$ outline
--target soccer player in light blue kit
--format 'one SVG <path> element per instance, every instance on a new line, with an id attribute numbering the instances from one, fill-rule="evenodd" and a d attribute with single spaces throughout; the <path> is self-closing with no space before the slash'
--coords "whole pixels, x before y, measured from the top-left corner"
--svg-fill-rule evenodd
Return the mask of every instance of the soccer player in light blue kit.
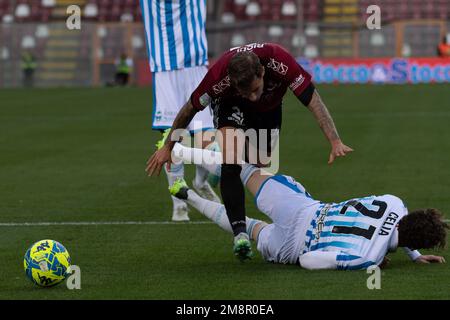
<path id="1" fill-rule="evenodd" d="M 442 220 L 442 214 L 436 209 L 417 210 L 408 214 L 408 210 L 401 199 L 393 195 L 371 196 L 353 199 L 339 203 L 324 203 L 311 197 L 304 187 L 292 177 L 281 175 L 272 175 L 257 167 L 244 163 L 242 166 L 241 181 L 254 196 L 258 209 L 272 219 L 271 224 L 247 217 L 247 232 L 257 243 L 257 249 L 267 261 L 285 264 L 298 264 L 305 269 L 333 269 L 348 270 L 365 269 L 373 265 L 381 265 L 387 253 L 401 246 L 413 261 L 425 263 L 434 262 L 446 262 L 442 256 L 422 255 L 415 249 L 425 249 L 445 246 L 448 225 Z M 171 193 L 193 206 L 226 231 L 231 232 L 224 206 L 204 199 L 188 188 L 185 182 L 179 180 L 170 189 Z M 189 162 L 196 152 L 196 158 L 200 160 L 199 156 L 222 159 L 213 152 L 184 147 L 177 143 L 173 151 L 174 159 L 179 158 Z M 208 160 L 204 166 L 210 171 L 220 175 L 218 162 Z"/>
<path id="2" fill-rule="evenodd" d="M 153 106 L 152 129 L 162 131 L 171 127 L 175 117 L 207 73 L 208 58 L 207 43 L 205 28 L 206 14 L 206 0 L 180 0 L 174 1 L 152 0 L 140 0 L 148 48 L 149 64 L 152 73 L 153 93 Z M 208 172 L 197 166 L 193 186 L 199 194 L 211 200 L 220 202 L 220 198 L 215 193 L 207 181 Z M 211 108 L 209 107 L 196 115 L 188 128 L 191 134 L 214 128 Z M 172 196 L 173 204 L 172 221 L 188 221 L 189 217 L 186 204 Z M 182 163 L 165 169 L 169 183 L 172 184 L 175 180 L 184 176 L 184 168 Z M 201 135 L 195 135 L 197 146 L 205 147 L 208 143 L 200 140 Z"/>

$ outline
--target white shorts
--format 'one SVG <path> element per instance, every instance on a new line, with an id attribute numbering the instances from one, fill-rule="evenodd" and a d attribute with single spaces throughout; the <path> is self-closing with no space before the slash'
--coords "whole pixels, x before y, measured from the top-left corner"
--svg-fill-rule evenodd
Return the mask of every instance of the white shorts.
<path id="1" fill-rule="evenodd" d="M 295 264 L 301 251 L 308 227 L 317 210 L 320 205 L 320 201 L 315 200 L 309 195 L 301 184 L 295 181 L 292 177 L 281 175 L 276 175 L 264 181 L 255 197 L 256 202 L 258 209 L 272 219 L 273 223 L 263 228 L 260 232 L 257 241 L 257 249 L 267 261 L 286 264 Z"/>
<path id="2" fill-rule="evenodd" d="M 186 103 L 189 100 L 192 93 L 203 79 L 207 72 L 207 66 L 198 66 L 177 70 L 152 73 L 153 79 L 153 104 L 152 129 L 166 129 L 171 127 L 174 120 L 179 111 Z M 208 107 L 197 113 L 187 128 L 191 132 L 210 129 L 214 128 L 213 121 L 213 114 L 211 108 Z"/>

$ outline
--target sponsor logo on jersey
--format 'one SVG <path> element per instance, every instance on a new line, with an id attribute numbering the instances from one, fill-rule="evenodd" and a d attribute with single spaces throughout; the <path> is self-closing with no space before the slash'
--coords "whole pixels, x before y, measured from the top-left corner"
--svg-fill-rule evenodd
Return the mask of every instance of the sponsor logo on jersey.
<path id="1" fill-rule="evenodd" d="M 226 90 L 226 89 L 230 87 L 230 78 L 231 77 L 227 76 L 221 80 L 218 84 L 213 85 L 213 90 L 215 94 L 220 94 Z"/>
<path id="2" fill-rule="evenodd" d="M 330 204 L 326 204 L 322 209 L 319 216 L 316 221 L 316 227 L 314 231 L 315 239 L 316 242 L 318 242 L 320 238 L 320 235 L 325 225 L 325 220 L 329 211 L 331 207 L 331 205 Z"/>
<path id="3" fill-rule="evenodd" d="M 288 66 L 287 66 L 281 62 L 277 61 L 272 58 L 271 57 L 269 64 L 268 62 L 267 67 L 282 75 L 286 75 L 288 71 Z"/>
<path id="4" fill-rule="evenodd" d="M 305 78 L 301 73 L 290 85 L 289 88 L 293 91 L 295 91 L 298 87 L 302 85 L 305 79 Z"/>
<path id="5" fill-rule="evenodd" d="M 238 125 L 242 125 L 244 120 L 244 116 L 243 114 L 238 107 L 235 106 L 231 108 L 234 112 L 228 118 L 228 120 L 235 122 Z"/>
<path id="6" fill-rule="evenodd" d="M 244 46 L 236 47 L 231 48 L 230 51 L 236 50 L 238 52 L 242 52 L 251 51 L 256 48 L 263 48 L 264 46 L 264 44 L 256 43 L 252 43 Z"/>
<path id="7" fill-rule="evenodd" d="M 162 116 L 162 112 L 159 110 L 158 110 L 155 115 L 155 120 L 157 121 L 161 121 Z"/>

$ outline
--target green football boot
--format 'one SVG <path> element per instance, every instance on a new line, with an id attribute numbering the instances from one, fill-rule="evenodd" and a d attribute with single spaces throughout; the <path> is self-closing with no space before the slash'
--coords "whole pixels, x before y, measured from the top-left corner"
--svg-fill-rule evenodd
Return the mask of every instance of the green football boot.
<path id="1" fill-rule="evenodd" d="M 169 191 L 171 195 L 179 199 L 186 200 L 187 200 L 188 196 L 188 192 L 189 188 L 186 182 L 183 178 L 179 178 L 170 186 L 169 187 Z"/>
<path id="2" fill-rule="evenodd" d="M 247 259 L 251 259 L 254 255 L 252 251 L 251 243 L 247 234 L 243 232 L 239 233 L 234 239 L 234 244 L 233 251 L 236 256 L 242 261 L 246 260 Z"/>
<path id="3" fill-rule="evenodd" d="M 170 132 L 171 128 L 166 128 L 168 129 L 165 129 L 162 135 L 162 137 L 156 144 L 157 151 L 158 150 L 160 150 L 164 145 Z"/>

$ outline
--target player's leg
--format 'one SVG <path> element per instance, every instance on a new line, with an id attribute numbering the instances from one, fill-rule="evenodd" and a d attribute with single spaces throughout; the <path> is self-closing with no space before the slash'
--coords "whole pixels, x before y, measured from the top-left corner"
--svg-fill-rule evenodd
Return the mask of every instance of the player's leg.
<path id="1" fill-rule="evenodd" d="M 275 218 L 281 225 L 276 226 L 271 223 L 270 228 L 263 228 L 268 224 L 264 223 L 256 223 L 252 220 L 246 219 L 247 232 L 251 239 L 255 240 L 258 245 L 258 249 L 266 260 L 273 261 L 280 247 L 284 244 L 286 237 L 286 233 L 284 220 L 290 219 L 286 211 L 279 213 L 284 217 L 280 221 L 272 211 L 273 208 L 264 208 L 263 206 L 262 210 L 267 216 Z M 195 148 L 188 148 L 178 143 L 174 146 L 173 153 L 176 159 L 180 159 L 189 163 L 195 162 L 200 163 L 211 172 L 215 172 L 219 174 L 222 157 L 221 153 Z M 223 229 L 229 232 L 233 232 L 228 219 L 224 213 L 224 206 L 200 200 L 199 202 L 193 197 L 189 197 L 190 203 L 209 218 L 217 223 Z M 256 195 L 265 181 L 272 176 L 270 173 L 262 173 L 264 169 L 245 163 L 243 163 L 240 177 L 243 184 L 246 185 L 253 195 Z M 281 191 L 277 199 L 272 197 L 270 201 L 279 201 L 284 198 Z M 262 197 L 265 198 L 267 193 L 263 193 Z M 185 198 L 187 198 L 190 193 L 186 193 Z M 260 236 L 263 232 L 265 236 Z M 286 224 L 291 225 L 290 221 Z"/>
<path id="2" fill-rule="evenodd" d="M 213 174 L 219 176 L 221 175 L 222 153 L 220 152 L 208 150 L 204 150 L 197 148 L 189 148 L 179 143 L 175 143 L 172 153 L 174 159 L 182 161 L 186 163 L 196 163 L 201 165 L 204 169 Z M 243 162 L 240 176 L 242 182 L 253 195 L 255 196 L 265 180 L 266 180 L 273 175 L 264 169 Z"/>
<path id="3" fill-rule="evenodd" d="M 214 128 L 212 108 L 208 107 L 196 114 L 187 128 L 192 133 L 194 133 L 194 147 L 201 148 L 206 148 L 213 142 L 212 139 L 214 135 L 210 133 Z M 207 72 L 207 66 L 197 66 L 182 70 L 178 75 L 178 86 L 183 93 L 186 101 L 189 99 L 192 93 L 203 79 Z M 195 190 L 203 197 L 212 201 L 221 202 L 220 198 L 218 196 L 214 191 L 208 181 L 209 172 L 197 164 L 196 167 L 195 176 L 192 184 Z"/>
<path id="4" fill-rule="evenodd" d="M 246 233 L 245 214 L 245 195 L 244 188 L 239 177 L 242 171 L 242 163 L 245 158 L 252 160 L 252 156 L 245 153 L 246 137 L 248 135 L 239 129 L 267 129 L 271 134 L 271 129 L 279 129 L 281 125 L 281 106 L 275 110 L 264 114 L 247 112 L 245 107 L 244 102 L 238 99 L 227 101 L 222 101 L 220 105 L 214 108 L 217 119 L 216 123 L 220 133 L 220 137 L 219 142 L 222 153 L 223 163 L 221 169 L 221 192 L 227 214 L 235 236 L 235 243 L 249 237 Z M 260 132 L 256 132 L 256 142 L 258 139 Z M 270 154 L 270 147 L 265 146 L 268 150 Z M 255 159 L 259 160 L 259 153 Z M 259 142 L 257 142 L 257 147 L 259 147 Z"/>
<path id="5" fill-rule="evenodd" d="M 212 188 L 208 180 L 209 173 L 208 169 L 203 167 L 202 163 L 193 162 L 196 164 L 196 172 L 195 177 L 192 183 L 193 188 L 203 197 L 209 200 L 221 203 L 221 201 L 219 197 Z M 214 142 L 213 141 L 214 134 L 209 130 L 201 130 L 194 135 L 194 147 L 199 148 L 205 149 Z"/>
<path id="6" fill-rule="evenodd" d="M 273 177 L 272 173 L 267 172 L 263 169 L 243 162 L 240 177 L 242 182 L 255 197 L 259 193 L 258 208 L 275 222 L 280 230 L 275 230 L 275 233 L 283 233 L 284 228 L 289 228 L 292 224 L 292 220 L 296 214 L 296 207 L 287 201 L 285 201 L 286 195 L 293 192 L 304 194 L 311 202 L 311 206 L 318 202 L 312 198 L 302 185 L 297 182 L 291 177 L 281 176 L 277 176 L 275 181 L 271 183 L 269 192 L 261 189 L 263 185 L 269 178 Z M 189 162 L 195 161 L 204 163 L 203 166 L 212 172 L 217 172 L 216 170 L 220 169 L 221 157 L 221 153 L 193 148 L 189 148 L 176 144 L 173 150 L 176 158 Z M 277 242 L 271 245 L 277 246 Z M 284 238 L 280 236 L 279 239 Z"/>
<path id="7" fill-rule="evenodd" d="M 281 106 L 279 106 L 270 111 L 259 113 L 254 113 L 248 112 L 245 114 L 248 127 L 254 130 L 253 134 L 247 133 L 246 155 L 246 159 L 248 163 L 265 168 L 265 170 L 274 174 L 278 171 L 278 163 L 279 159 L 278 152 L 278 141 L 281 128 L 282 113 Z"/>
<path id="8" fill-rule="evenodd" d="M 214 112 L 214 122 L 215 126 L 218 130 L 216 134 L 217 140 L 222 151 L 223 160 L 221 168 L 220 190 L 227 214 L 234 236 L 234 250 L 242 260 L 252 255 L 249 237 L 246 231 L 245 212 L 245 192 L 239 176 L 241 171 L 240 160 L 242 156 L 238 155 L 242 152 L 244 144 L 238 129 L 245 129 L 245 123 L 243 115 L 238 104 L 236 105 L 234 99 L 224 99 L 217 103 L 212 103 L 211 105 Z"/>
<path id="9" fill-rule="evenodd" d="M 220 177 L 221 173 L 222 157 L 222 152 L 210 150 L 208 149 L 192 148 L 184 146 L 180 143 L 175 143 L 175 144 L 172 150 L 172 158 L 177 162 L 181 161 L 187 164 L 191 164 L 194 163 L 200 166 L 212 174 L 217 175 Z"/>
<path id="10" fill-rule="evenodd" d="M 175 182 L 169 189 L 170 193 L 180 199 L 187 202 L 187 203 L 195 208 L 209 219 L 214 222 L 225 231 L 232 233 L 232 229 L 225 211 L 225 206 L 219 203 L 208 200 L 201 197 L 193 190 L 189 188 L 184 180 L 180 179 Z M 261 230 L 267 223 L 260 220 L 246 217 L 247 232 L 251 237 L 252 240 L 256 240 L 258 235 Z"/>
<path id="11" fill-rule="evenodd" d="M 249 236 L 246 231 L 245 210 L 245 190 L 240 179 L 242 158 L 241 154 L 244 146 L 243 131 L 234 127 L 226 126 L 219 129 L 222 138 L 220 139 L 220 148 L 222 151 L 222 158 L 220 186 L 222 198 L 223 199 L 229 221 L 233 230 L 234 238 L 234 244 L 235 252 L 238 252 L 242 259 L 247 255 L 251 256 L 251 248 L 249 244 Z"/>
<path id="12" fill-rule="evenodd" d="M 153 73 L 153 111 L 152 128 L 160 131 L 171 127 L 175 116 L 180 108 L 178 94 L 173 79 L 177 76 L 174 74 L 178 71 L 170 71 L 166 72 L 159 72 Z M 189 221 L 188 208 L 184 202 L 172 196 L 173 207 L 172 216 L 172 221 Z M 177 164 L 173 165 L 168 169 L 167 166 L 164 166 L 169 186 L 173 184 L 178 179 L 184 177 L 184 166 L 182 162 Z M 162 140 L 166 138 L 163 135 Z"/>

